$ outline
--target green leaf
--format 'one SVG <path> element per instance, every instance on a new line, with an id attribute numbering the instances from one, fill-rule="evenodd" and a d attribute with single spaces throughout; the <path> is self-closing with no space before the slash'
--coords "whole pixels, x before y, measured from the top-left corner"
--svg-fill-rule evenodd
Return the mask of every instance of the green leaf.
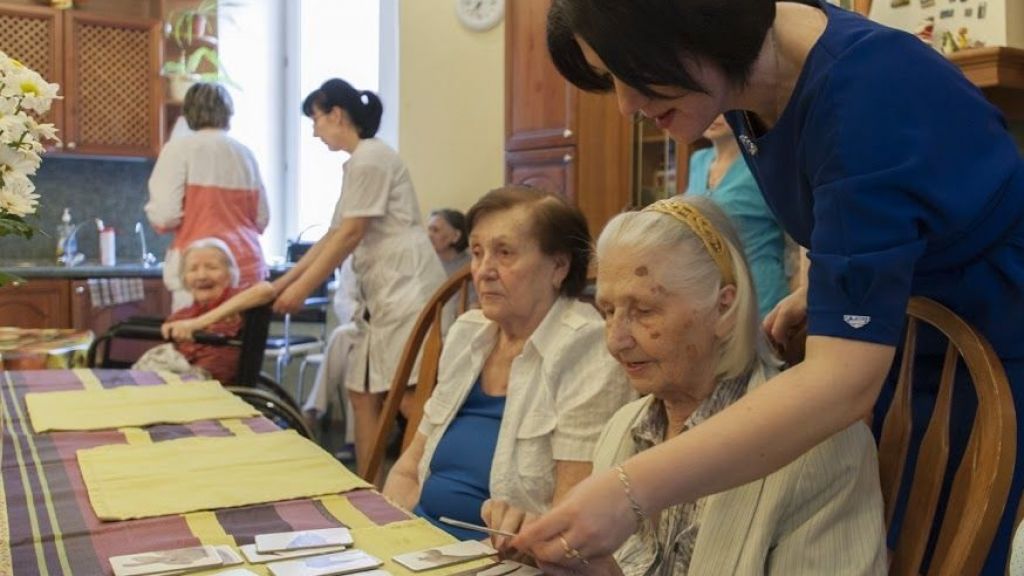
<path id="1" fill-rule="evenodd" d="M 1 286 L 15 282 L 24 282 L 24 279 L 16 275 L 1 271 L 0 272 L 0 286 Z"/>
<path id="2" fill-rule="evenodd" d="M 12 214 L 0 214 L 0 236 L 11 235 L 16 235 L 21 236 L 27 239 L 31 238 L 35 230 L 20 217 Z"/>

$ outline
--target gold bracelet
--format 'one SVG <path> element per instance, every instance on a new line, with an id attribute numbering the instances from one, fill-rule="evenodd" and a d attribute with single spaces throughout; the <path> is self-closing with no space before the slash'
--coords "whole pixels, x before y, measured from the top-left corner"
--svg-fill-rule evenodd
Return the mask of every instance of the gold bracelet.
<path id="1" fill-rule="evenodd" d="M 646 521 L 646 516 L 642 508 L 636 499 L 632 489 L 630 479 L 624 468 L 624 464 L 618 464 L 615 468 L 619 479 L 623 486 L 626 495 L 636 519 L 637 525 L 637 532 L 641 529 Z"/>

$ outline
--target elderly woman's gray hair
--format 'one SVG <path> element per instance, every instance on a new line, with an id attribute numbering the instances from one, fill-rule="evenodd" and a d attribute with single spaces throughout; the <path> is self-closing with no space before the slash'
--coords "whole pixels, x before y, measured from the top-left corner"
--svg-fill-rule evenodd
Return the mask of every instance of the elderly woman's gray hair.
<path id="1" fill-rule="evenodd" d="M 216 83 L 197 83 L 190 87 L 186 94 L 183 105 L 183 113 L 190 129 L 195 130 L 206 128 L 212 128 L 227 129 L 230 124 L 230 119 L 234 112 L 232 99 L 226 88 Z"/>
<path id="2" fill-rule="evenodd" d="M 667 274 L 665 278 L 670 290 L 684 294 L 692 300 L 694 306 L 705 310 L 717 305 L 719 291 L 723 286 L 723 273 L 700 236 L 689 226 L 668 214 L 652 211 L 620 213 L 606 225 L 597 242 L 596 257 L 599 267 L 602 257 L 612 250 L 631 250 L 639 257 L 651 256 L 665 267 Z M 774 361 L 771 350 L 760 328 L 756 295 L 738 234 L 726 215 L 710 199 L 694 196 L 685 196 L 675 199 L 695 208 L 717 231 L 725 243 L 731 258 L 736 289 L 735 300 L 722 317 L 734 317 L 732 331 L 720 341 L 718 361 L 715 371 L 717 379 L 737 377 L 749 369 L 757 358 L 769 363 Z"/>
<path id="3" fill-rule="evenodd" d="M 228 270 L 231 281 L 230 286 L 237 287 L 240 279 L 240 271 L 236 260 L 229 246 L 223 241 L 215 237 L 206 237 L 194 241 L 187 246 L 181 255 L 180 277 L 183 284 L 185 283 L 185 275 L 187 271 L 187 261 L 189 253 L 195 250 L 209 248 L 217 249 L 222 255 L 223 261 Z"/>

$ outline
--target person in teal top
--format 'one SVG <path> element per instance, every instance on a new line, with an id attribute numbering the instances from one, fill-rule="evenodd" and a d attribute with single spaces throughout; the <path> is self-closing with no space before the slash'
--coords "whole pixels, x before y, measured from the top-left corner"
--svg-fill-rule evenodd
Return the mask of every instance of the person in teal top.
<path id="1" fill-rule="evenodd" d="M 704 137 L 712 142 L 712 147 L 694 152 L 690 158 L 689 183 L 686 193 L 709 197 L 727 214 L 739 232 L 757 294 L 759 314 L 762 318 L 772 311 L 777 303 L 789 293 L 784 263 L 785 242 L 783 232 L 766 203 L 754 178 L 742 157 L 734 133 L 720 114 L 704 132 Z"/>

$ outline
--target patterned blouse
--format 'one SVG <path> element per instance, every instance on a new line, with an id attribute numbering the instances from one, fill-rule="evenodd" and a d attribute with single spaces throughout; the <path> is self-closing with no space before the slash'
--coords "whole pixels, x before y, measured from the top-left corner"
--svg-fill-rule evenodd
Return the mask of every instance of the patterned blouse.
<path id="1" fill-rule="evenodd" d="M 703 508 L 706 500 L 702 498 L 696 501 L 673 506 L 648 520 L 638 533 L 631 536 L 614 555 L 616 560 L 625 576 L 670 576 L 687 574 L 700 526 Z M 749 372 L 738 377 L 721 382 L 683 424 L 682 434 L 703 422 L 743 396 L 751 376 Z M 651 403 L 647 411 L 637 421 L 630 431 L 638 453 L 665 441 L 668 422 L 663 401 L 658 400 Z"/>

